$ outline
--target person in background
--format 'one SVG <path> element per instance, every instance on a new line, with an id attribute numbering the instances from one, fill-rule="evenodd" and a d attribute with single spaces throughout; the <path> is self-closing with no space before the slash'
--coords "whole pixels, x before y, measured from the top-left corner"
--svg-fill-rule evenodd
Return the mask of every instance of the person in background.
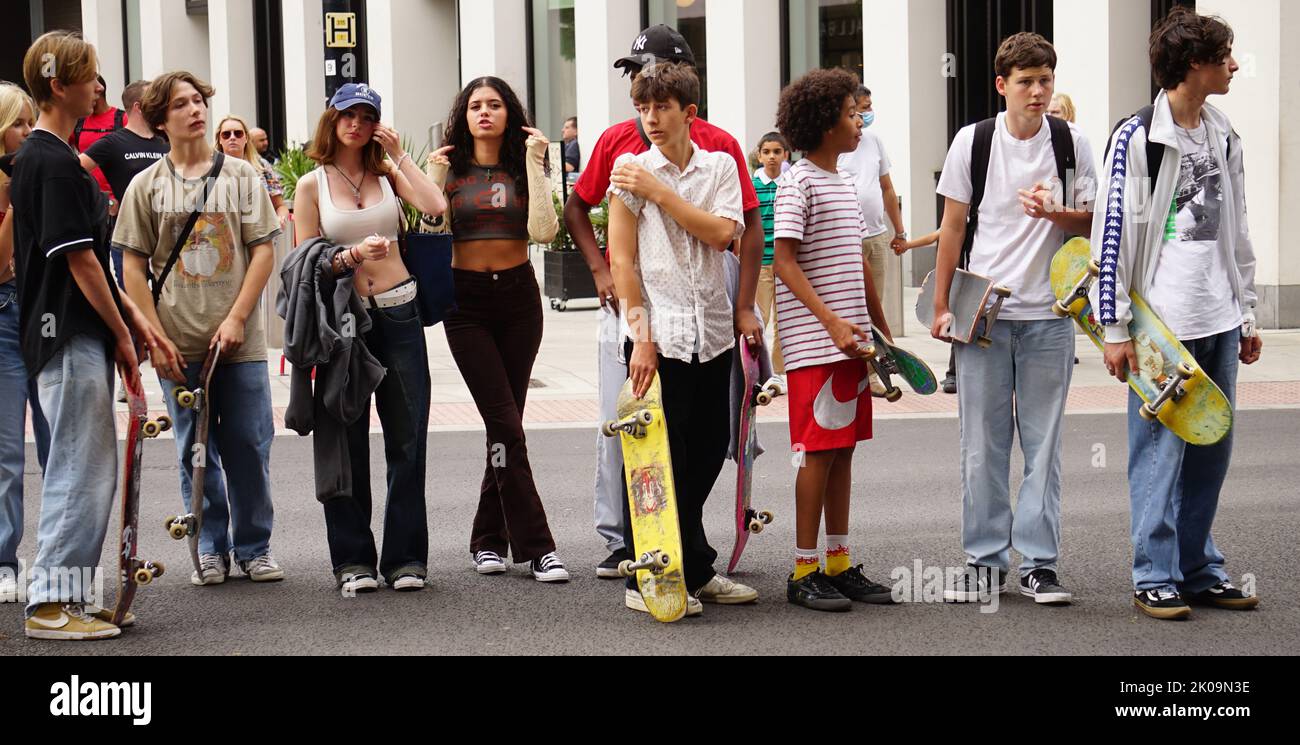
<path id="1" fill-rule="evenodd" d="M 769 132 L 760 139 L 756 153 L 759 166 L 753 173 L 752 182 L 759 199 L 764 236 L 764 248 L 756 298 L 763 320 L 765 329 L 772 330 L 776 325 L 774 257 L 774 218 L 777 183 L 783 172 L 781 167 L 789 162 L 790 150 L 787 141 L 779 132 Z M 774 340 L 771 352 L 773 376 L 784 389 L 784 367 L 778 335 L 774 335 Z"/>
<path id="2" fill-rule="evenodd" d="M 214 141 L 214 151 L 222 151 L 228 156 L 242 159 L 250 163 L 259 172 L 282 227 L 289 216 L 289 209 L 283 197 L 284 191 L 277 174 L 256 151 L 255 147 L 248 135 L 249 129 L 243 119 L 233 114 L 227 116 L 218 124 Z"/>
<path id="3" fill-rule="evenodd" d="M 69 142 L 78 153 L 83 153 L 98 140 L 126 126 L 128 119 L 126 112 L 109 105 L 106 96 L 107 84 L 102 76 L 98 76 L 96 80 L 97 86 L 93 112 L 89 116 L 78 119 L 74 127 Z M 109 213 L 110 217 L 116 214 L 118 202 L 112 198 L 111 186 L 102 171 L 97 170 L 91 173 L 99 185 L 102 193 L 109 197 Z"/>
<path id="4" fill-rule="evenodd" d="M 1058 92 L 1052 98 L 1048 110 L 1048 115 L 1060 118 L 1070 123 L 1076 123 L 1076 110 L 1073 102 L 1071 98 L 1068 94 Z"/>
<path id="5" fill-rule="evenodd" d="M 566 173 L 578 173 L 581 169 L 581 157 L 578 139 L 577 116 L 565 120 L 562 133 L 564 169 Z"/>

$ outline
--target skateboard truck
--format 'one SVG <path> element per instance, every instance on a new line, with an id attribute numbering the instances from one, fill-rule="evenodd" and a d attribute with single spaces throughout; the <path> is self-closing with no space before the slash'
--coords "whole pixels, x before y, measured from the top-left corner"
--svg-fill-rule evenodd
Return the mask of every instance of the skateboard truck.
<path id="1" fill-rule="evenodd" d="M 195 515 L 191 514 L 177 516 L 168 516 L 165 520 L 164 527 L 168 532 L 171 538 L 175 540 L 182 540 L 189 536 L 194 534 L 196 520 Z"/>
<path id="2" fill-rule="evenodd" d="M 777 397 L 784 394 L 784 388 L 776 382 L 770 380 L 761 386 L 755 386 L 754 397 L 754 403 L 759 406 L 767 406 Z"/>
<path id="3" fill-rule="evenodd" d="M 759 511 L 749 510 L 748 515 L 749 519 L 748 524 L 748 530 L 752 533 L 756 534 L 761 532 L 765 526 L 772 523 L 774 519 L 773 513 L 769 511 Z"/>
<path id="4" fill-rule="evenodd" d="M 147 585 L 155 578 L 163 576 L 165 569 L 165 565 L 160 561 L 138 561 L 133 564 L 132 570 L 134 581 L 139 585 Z"/>
<path id="5" fill-rule="evenodd" d="M 145 421 L 141 426 L 141 433 L 144 438 L 155 438 L 161 433 L 171 430 L 172 424 L 170 417 L 163 415 L 157 419 Z"/>
<path id="6" fill-rule="evenodd" d="M 1076 302 L 1082 299 L 1087 299 L 1092 285 L 1100 272 L 1100 268 L 1095 260 L 1089 260 L 1086 274 L 1082 277 L 1070 293 L 1065 299 L 1056 301 L 1052 309 L 1055 315 L 1062 318 L 1070 316 L 1070 307 Z"/>
<path id="7" fill-rule="evenodd" d="M 643 553 L 637 561 L 627 560 L 620 562 L 618 569 L 621 576 L 631 577 L 639 570 L 648 570 L 655 574 L 659 574 L 671 564 L 671 557 L 662 551 L 656 550 Z"/>
<path id="8" fill-rule="evenodd" d="M 991 332 L 998 319 L 1004 300 L 1010 297 L 1012 293 L 1010 289 L 1002 286 L 993 286 L 992 291 L 996 298 L 993 307 L 985 312 L 985 323 L 984 334 L 976 338 L 976 344 L 982 349 L 988 349 L 992 344 Z"/>
<path id="9" fill-rule="evenodd" d="M 605 437 L 612 437 L 622 431 L 636 438 L 644 437 L 646 428 L 655 420 L 652 412 L 643 409 L 622 420 L 608 420 L 602 426 L 601 430 Z"/>
<path id="10" fill-rule="evenodd" d="M 1140 416 L 1145 420 L 1150 421 L 1157 418 L 1161 409 L 1171 400 L 1176 403 L 1186 395 L 1186 391 L 1182 384 L 1195 376 L 1196 372 L 1192 366 L 1185 362 L 1180 362 L 1173 377 L 1164 384 L 1155 400 L 1149 403 L 1144 403 L 1139 410 Z M 1129 374 L 1134 374 L 1131 370 Z"/>
<path id="11" fill-rule="evenodd" d="M 874 355 L 869 358 L 869 363 L 884 387 L 885 391 L 884 398 L 891 403 L 898 401 L 903 394 L 902 390 L 892 384 L 891 373 L 899 373 L 897 367 L 886 354 L 883 359 Z"/>

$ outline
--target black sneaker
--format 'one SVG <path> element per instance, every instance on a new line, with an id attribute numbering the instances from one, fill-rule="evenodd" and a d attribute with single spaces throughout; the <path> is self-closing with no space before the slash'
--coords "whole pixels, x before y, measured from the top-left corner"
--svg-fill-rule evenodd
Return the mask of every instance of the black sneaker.
<path id="1" fill-rule="evenodd" d="M 850 611 L 852 601 L 839 592 L 823 573 L 819 571 L 808 575 L 797 581 L 790 575 L 787 582 L 787 599 L 791 603 L 815 610 L 838 612 Z"/>
<path id="2" fill-rule="evenodd" d="M 603 561 L 596 568 L 596 576 L 599 578 L 621 578 L 622 576 L 619 572 L 619 566 L 622 561 L 627 560 L 631 560 L 632 556 L 630 552 L 624 547 L 613 552 Z"/>
<path id="3" fill-rule="evenodd" d="M 892 604 L 896 603 L 891 589 L 873 582 L 864 575 L 861 564 L 836 575 L 824 575 L 827 582 L 836 589 L 839 593 L 853 601 L 875 604 Z"/>
<path id="4" fill-rule="evenodd" d="M 1137 608 L 1147 615 L 1161 620 L 1184 620 L 1190 616 L 1190 609 L 1177 592 L 1165 589 L 1138 591 L 1134 593 L 1134 603 Z"/>
<path id="5" fill-rule="evenodd" d="M 955 376 L 945 376 L 941 383 L 942 389 L 945 394 L 955 394 L 957 391 L 957 382 Z"/>
<path id="6" fill-rule="evenodd" d="M 956 577 L 954 585 L 945 589 L 943 595 L 944 602 L 962 603 L 967 602 L 980 602 L 990 597 L 991 593 L 1002 594 L 1005 589 L 1005 574 L 996 568 L 973 565 L 969 565 L 963 573 Z"/>
<path id="7" fill-rule="evenodd" d="M 1226 580 L 1218 583 L 1204 591 L 1193 593 L 1186 593 L 1182 596 L 1188 604 L 1206 605 L 1225 609 L 1238 610 L 1249 610 L 1255 608 L 1259 602 L 1258 596 L 1247 595 Z"/>
<path id="8" fill-rule="evenodd" d="M 1055 571 L 1043 568 L 1038 568 L 1020 578 L 1020 591 L 1022 595 L 1034 598 L 1035 603 L 1059 605 L 1069 604 L 1072 600 L 1072 594 L 1059 584 Z"/>

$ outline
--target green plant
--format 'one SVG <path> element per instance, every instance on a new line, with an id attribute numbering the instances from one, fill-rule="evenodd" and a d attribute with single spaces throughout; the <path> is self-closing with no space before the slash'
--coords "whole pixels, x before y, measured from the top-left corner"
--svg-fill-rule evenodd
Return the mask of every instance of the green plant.
<path id="1" fill-rule="evenodd" d="M 296 187 L 300 178 L 313 170 L 317 167 L 316 162 L 307 156 L 304 145 L 293 145 L 281 152 L 278 161 L 274 167 L 284 189 L 284 200 L 292 201 L 296 192 Z"/>
<path id="2" fill-rule="evenodd" d="M 405 134 L 402 138 L 403 150 L 411 155 L 411 159 L 417 168 L 423 169 L 428 150 L 428 143 L 421 145 L 418 151 L 413 149 L 413 142 Z M 421 228 L 424 224 L 421 219 L 422 215 L 417 208 L 402 200 L 401 204 L 405 214 L 406 223 L 410 232 L 422 232 Z"/>
<path id="3" fill-rule="evenodd" d="M 549 244 L 548 249 L 554 251 L 571 251 L 578 249 L 572 241 L 565 223 L 564 213 L 564 206 L 558 195 L 553 193 L 553 202 L 559 223 L 559 229 L 553 241 Z M 607 198 L 591 209 L 589 213 L 590 218 L 598 245 L 604 247 L 607 241 L 608 211 L 608 203 Z"/>

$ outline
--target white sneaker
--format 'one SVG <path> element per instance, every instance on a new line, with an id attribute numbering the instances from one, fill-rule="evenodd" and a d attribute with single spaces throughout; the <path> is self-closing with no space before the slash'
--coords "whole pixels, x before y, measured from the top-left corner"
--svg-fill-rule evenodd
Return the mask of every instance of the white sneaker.
<path id="1" fill-rule="evenodd" d="M 403 592 L 416 591 L 424 589 L 426 585 L 425 578 L 419 576 L 414 574 L 403 574 L 393 579 L 391 586 L 394 590 Z"/>
<path id="2" fill-rule="evenodd" d="M 530 562 L 530 568 L 535 579 L 544 582 L 566 582 L 570 580 L 570 576 L 555 552 L 550 552 L 541 557 Z"/>
<path id="3" fill-rule="evenodd" d="M 240 568 L 251 581 L 258 582 L 269 582 L 283 580 L 285 575 L 283 570 L 269 553 L 247 561 L 239 562 Z"/>
<path id="4" fill-rule="evenodd" d="M 631 589 L 625 589 L 625 607 L 642 612 L 649 613 L 649 610 L 644 601 L 643 597 L 639 591 Z M 703 606 L 699 600 L 695 597 L 688 595 L 687 600 L 685 616 L 689 617 L 699 615 L 703 613 Z"/>
<path id="5" fill-rule="evenodd" d="M 0 569 L 0 603 L 14 603 L 18 601 L 18 587 L 15 569 L 8 567 L 4 567 Z"/>
<path id="6" fill-rule="evenodd" d="M 700 601 L 722 604 L 741 604 L 753 602 L 758 599 L 758 592 L 752 588 L 735 582 L 719 574 L 715 574 L 713 578 L 703 587 L 695 593 Z"/>
<path id="7" fill-rule="evenodd" d="M 357 594 L 376 592 L 379 585 L 374 575 L 367 572 L 344 573 L 340 580 L 340 587 L 343 597 L 351 597 Z"/>
<path id="8" fill-rule="evenodd" d="M 476 570 L 479 574 L 488 575 L 504 573 L 507 569 L 506 564 L 497 553 L 490 551 L 479 551 L 474 556 L 474 561 L 476 566 Z"/>
<path id="9" fill-rule="evenodd" d="M 227 556 L 220 554 L 201 554 L 199 563 L 201 571 L 192 572 L 191 581 L 193 585 L 200 586 L 222 584 L 226 579 L 230 570 L 230 566 Z"/>

